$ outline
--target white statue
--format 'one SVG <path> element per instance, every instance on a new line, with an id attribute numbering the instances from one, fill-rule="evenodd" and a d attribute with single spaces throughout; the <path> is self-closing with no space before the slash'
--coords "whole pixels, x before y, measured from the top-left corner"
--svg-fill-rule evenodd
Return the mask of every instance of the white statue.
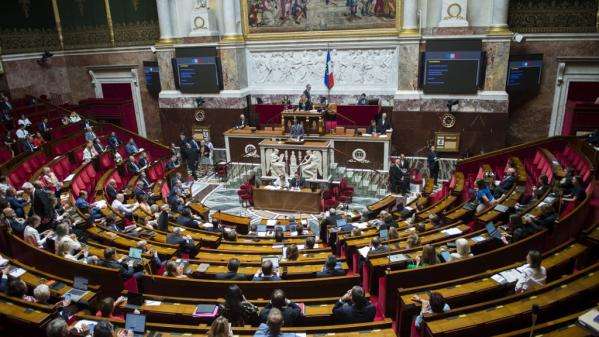
<path id="1" fill-rule="evenodd" d="M 290 165 L 289 163 L 290 169 L 290 175 L 293 176 L 297 171 L 298 167 L 297 160 L 295 153 L 295 151 L 292 151 L 290 158 Z"/>
<path id="2" fill-rule="evenodd" d="M 208 0 L 196 0 L 196 2 L 194 6 L 194 9 L 204 8 L 208 8 Z"/>
<path id="3" fill-rule="evenodd" d="M 286 176 L 284 153 L 279 154 L 279 149 L 274 149 L 270 151 L 270 155 L 267 159 L 267 172 L 270 171 L 271 175 L 275 177 Z"/>
<path id="4" fill-rule="evenodd" d="M 318 179 L 318 175 L 322 175 L 322 155 L 319 151 L 315 151 L 307 150 L 306 152 L 306 156 L 303 161 L 300 165 L 302 168 L 302 174 L 306 179 L 310 180 L 314 180 Z"/>

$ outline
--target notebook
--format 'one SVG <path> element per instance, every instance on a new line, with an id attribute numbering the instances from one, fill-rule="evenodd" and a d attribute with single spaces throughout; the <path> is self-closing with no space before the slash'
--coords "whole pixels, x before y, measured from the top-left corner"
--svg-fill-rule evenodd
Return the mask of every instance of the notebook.
<path id="1" fill-rule="evenodd" d="M 65 294 L 65 298 L 70 297 L 71 301 L 76 302 L 80 301 L 81 297 L 87 292 L 88 282 L 89 281 L 85 278 L 76 276 L 75 275 L 73 284 L 73 288 L 71 289 L 66 293 Z"/>
<path id="2" fill-rule="evenodd" d="M 499 212 L 504 213 L 509 210 L 509 207 L 502 204 L 497 204 L 494 209 L 495 210 Z"/>
<path id="3" fill-rule="evenodd" d="M 145 315 L 134 314 L 128 313 L 125 320 L 125 329 L 130 330 L 133 332 L 134 337 L 143 337 L 145 333 L 145 327 L 146 319 Z"/>
<path id="4" fill-rule="evenodd" d="M 342 228 L 340 227 L 345 227 L 347 225 L 347 221 L 344 219 L 340 219 L 336 221 L 336 226 Z"/>
<path id="5" fill-rule="evenodd" d="M 383 229 L 379 231 L 379 235 L 382 240 L 388 240 L 388 231 L 387 229 Z"/>
<path id="6" fill-rule="evenodd" d="M 393 263 L 405 261 L 410 259 L 407 255 L 403 254 L 394 254 L 388 256 L 390 262 Z"/>

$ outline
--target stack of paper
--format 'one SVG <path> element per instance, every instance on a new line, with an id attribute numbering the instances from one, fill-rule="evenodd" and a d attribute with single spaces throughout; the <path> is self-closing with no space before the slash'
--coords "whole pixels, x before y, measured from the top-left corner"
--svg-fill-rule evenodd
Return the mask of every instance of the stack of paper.
<path id="1" fill-rule="evenodd" d="M 270 219 L 268 220 L 267 221 L 267 226 L 275 226 L 277 224 L 277 220 L 275 219 Z"/>
<path id="2" fill-rule="evenodd" d="M 359 229 L 366 229 L 368 227 L 368 223 L 366 222 L 362 222 L 358 223 L 352 223 L 352 226 Z"/>
<path id="3" fill-rule="evenodd" d="M 369 250 L 370 252 L 370 247 L 368 246 L 364 247 L 363 247 L 359 249 L 358 250 L 358 251 L 362 257 L 363 256 L 365 259 L 368 255 Z"/>
<path id="4" fill-rule="evenodd" d="M 442 233 L 443 233 L 448 236 L 458 235 L 462 233 L 462 231 L 458 228 L 457 227 L 453 227 L 442 231 Z"/>

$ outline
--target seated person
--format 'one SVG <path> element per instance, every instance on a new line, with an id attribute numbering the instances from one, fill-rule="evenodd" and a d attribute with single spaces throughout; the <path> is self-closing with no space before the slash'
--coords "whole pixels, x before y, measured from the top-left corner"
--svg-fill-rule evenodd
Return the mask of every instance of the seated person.
<path id="1" fill-rule="evenodd" d="M 89 141 L 87 141 L 85 147 L 83 151 L 83 162 L 86 163 L 90 162 L 92 159 L 98 156 L 98 152 L 96 150 L 93 145 L 93 142 Z"/>
<path id="2" fill-rule="evenodd" d="M 22 126 L 26 128 L 32 125 L 31 121 L 30 121 L 23 113 L 19 119 L 18 119 L 17 123 L 19 127 Z"/>
<path id="3" fill-rule="evenodd" d="M 184 208 L 180 213 L 176 220 L 176 223 L 181 226 L 185 227 L 198 229 L 200 225 L 200 223 L 194 219 L 194 218 L 189 208 Z"/>
<path id="4" fill-rule="evenodd" d="M 184 268 L 183 264 L 178 264 L 177 262 L 170 260 L 172 261 L 168 261 L 165 267 L 165 271 L 164 276 L 172 277 L 177 278 L 188 278 L 188 277 L 184 272 Z"/>
<path id="5" fill-rule="evenodd" d="M 20 235 L 23 235 L 24 230 L 26 226 L 25 219 L 17 217 L 15 210 L 9 207 L 5 207 L 3 211 L 4 220 L 3 221 L 5 225 L 9 226 L 13 233 Z"/>
<path id="6" fill-rule="evenodd" d="M 133 138 L 130 138 L 128 142 L 125 146 L 125 149 L 128 156 L 130 156 L 136 154 L 139 150 L 139 149 L 135 142 Z"/>
<path id="7" fill-rule="evenodd" d="M 133 212 L 139 207 L 139 204 L 135 203 L 136 204 L 126 204 L 124 203 L 125 199 L 124 194 L 120 193 L 116 197 L 111 204 L 112 209 L 117 212 L 126 217 L 131 217 Z"/>
<path id="8" fill-rule="evenodd" d="M 336 256 L 332 254 L 328 256 L 322 271 L 316 273 L 317 278 L 318 277 L 329 277 L 345 275 L 345 271 L 342 269 L 337 268 L 337 260 Z"/>
<path id="9" fill-rule="evenodd" d="M 108 198 L 108 201 L 111 202 L 117 198 L 118 193 L 116 181 L 114 179 L 110 179 L 105 189 L 106 194 Z"/>
<path id="10" fill-rule="evenodd" d="M 239 286 L 234 284 L 229 286 L 226 291 L 224 298 L 225 300 L 224 304 L 219 304 L 218 309 L 218 314 L 223 317 L 227 318 L 231 323 L 232 326 L 240 326 L 256 324 L 258 321 L 258 313 L 259 309 L 245 298 L 241 289 Z"/>
<path id="11" fill-rule="evenodd" d="M 425 244 L 422 248 L 421 254 L 415 258 L 413 262 L 407 265 L 407 269 L 414 269 L 428 266 L 437 264 L 441 263 L 437 255 L 437 252 L 434 246 L 430 244 Z"/>
<path id="12" fill-rule="evenodd" d="M 35 303 L 44 304 L 49 304 L 48 302 L 51 297 L 49 286 L 45 284 L 39 284 L 34 288 L 33 292 L 33 296 L 35 300 Z"/>
<path id="13" fill-rule="evenodd" d="M 388 247 L 385 245 L 381 244 L 380 239 L 378 236 L 372 238 L 370 248 L 368 252 L 368 256 L 376 254 L 379 254 L 384 253 L 388 251 Z"/>
<path id="14" fill-rule="evenodd" d="M 420 328 L 423 321 L 423 315 L 426 314 L 447 312 L 451 310 L 451 309 L 444 298 L 440 293 L 434 292 L 428 292 L 428 300 L 420 298 L 417 294 L 412 299 L 413 301 L 421 303 L 421 309 L 420 314 L 416 317 L 415 322 L 415 327 Z"/>
<path id="15" fill-rule="evenodd" d="M 368 105 L 368 101 L 366 97 L 366 94 L 364 93 L 363 92 L 360 96 L 360 97 L 357 102 L 357 105 Z"/>
<path id="16" fill-rule="evenodd" d="M 506 174 L 500 183 L 495 187 L 494 192 L 494 196 L 495 198 L 499 198 L 507 193 L 515 185 L 516 179 L 516 170 L 513 168 L 508 168 Z"/>
<path id="17" fill-rule="evenodd" d="M 290 188 L 303 188 L 306 184 L 306 182 L 304 178 L 301 178 L 299 172 L 297 172 L 293 175 L 295 176 L 290 180 L 289 185 Z"/>
<path id="18" fill-rule="evenodd" d="M 367 129 L 366 133 L 369 134 L 377 134 L 378 132 L 378 127 L 376 121 L 377 120 L 372 119 L 368 128 Z"/>
<path id="19" fill-rule="evenodd" d="M 236 129 L 243 128 L 246 126 L 248 126 L 248 123 L 246 119 L 244 114 L 241 114 L 239 120 L 237 121 L 236 122 L 234 126 Z"/>
<path id="20" fill-rule="evenodd" d="M 535 204 L 539 202 L 547 193 L 551 188 L 551 186 L 548 181 L 548 177 L 544 174 L 538 177 L 538 183 L 532 187 L 532 193 L 529 200 L 524 199 L 523 203 L 516 206 L 517 209 L 522 208 L 527 205 Z"/>
<path id="21" fill-rule="evenodd" d="M 299 257 L 299 251 L 298 247 L 295 244 L 291 244 L 285 248 L 285 260 L 288 261 L 297 261 Z"/>
<path id="22" fill-rule="evenodd" d="M 166 164 L 165 166 L 167 170 L 171 170 L 176 168 L 180 166 L 180 164 L 177 156 L 175 155 L 174 154 Z"/>
<path id="23" fill-rule="evenodd" d="M 586 197 L 586 193 L 584 188 L 582 185 L 582 180 L 580 176 L 574 176 L 572 179 L 572 187 L 569 193 L 562 198 L 562 201 L 569 202 L 574 202 L 579 203 L 583 201 Z"/>
<path id="24" fill-rule="evenodd" d="M 72 124 L 77 123 L 81 121 L 81 117 L 74 111 L 72 111 L 69 116 L 68 118 L 70 123 Z"/>
<path id="25" fill-rule="evenodd" d="M 533 227 L 534 232 L 547 228 L 546 229 L 552 230 L 558 220 L 558 215 L 553 206 L 549 204 L 544 203 L 540 205 L 540 212 L 539 216 L 535 217 L 529 216 L 525 216 L 523 220 L 525 223 Z"/>
<path id="26" fill-rule="evenodd" d="M 314 236 L 310 236 L 308 237 L 307 237 L 305 242 L 304 249 L 308 250 L 310 249 L 314 249 L 316 241 Z"/>
<path id="27" fill-rule="evenodd" d="M 132 174 L 136 174 L 140 173 L 141 169 L 141 168 L 137 163 L 133 155 L 130 155 L 127 162 L 127 168 L 129 173 Z"/>
<path id="28" fill-rule="evenodd" d="M 94 220 L 101 219 L 103 216 L 100 209 L 90 204 L 89 204 L 87 200 L 88 196 L 87 192 L 85 190 L 81 190 L 75 203 L 76 207 L 84 213 L 87 213 L 91 208 L 91 213 Z"/>
<path id="29" fill-rule="evenodd" d="M 386 113 L 382 113 L 381 117 L 378 124 L 378 132 L 379 134 L 383 134 L 387 132 L 387 130 L 391 130 L 392 128 L 391 124 L 387 117 L 387 115 Z"/>
<path id="30" fill-rule="evenodd" d="M 25 217 L 25 213 L 24 208 L 28 203 L 26 200 L 19 196 L 15 188 L 13 187 L 9 187 L 6 192 L 6 200 L 9 204 L 10 207 L 15 211 L 17 219 L 18 218 L 23 218 Z"/>
<path id="31" fill-rule="evenodd" d="M 240 265 L 240 261 L 236 258 L 231 258 L 228 262 L 227 266 L 228 270 L 228 272 L 224 273 L 217 273 L 215 276 L 216 279 L 221 280 L 247 280 L 247 276 L 245 274 L 239 273 L 238 274 L 238 269 Z"/>
<path id="32" fill-rule="evenodd" d="M 142 170 L 146 168 L 147 167 L 149 163 L 148 156 L 146 152 L 142 152 L 139 157 L 137 161 L 137 163 L 138 167 Z"/>
<path id="33" fill-rule="evenodd" d="M 496 203 L 495 199 L 493 195 L 489 189 L 485 181 L 481 179 L 476 181 L 477 188 L 476 199 L 478 205 L 475 212 L 479 213 L 494 206 Z"/>
<path id="34" fill-rule="evenodd" d="M 122 304 L 126 303 L 126 297 L 122 296 L 115 301 L 112 297 L 103 298 L 100 302 L 98 308 L 98 310 L 95 315 L 97 317 L 101 317 L 114 320 L 121 321 L 125 320 L 124 314 L 115 314 L 114 309 Z"/>
<path id="35" fill-rule="evenodd" d="M 270 302 L 261 310 L 259 316 L 260 322 L 267 322 L 268 315 L 272 309 L 276 309 L 280 310 L 283 316 L 283 320 L 286 326 L 292 326 L 302 321 L 303 317 L 302 311 L 300 307 L 296 304 L 290 300 L 285 297 L 284 291 L 280 289 L 275 289 L 272 294 Z"/>
<path id="36" fill-rule="evenodd" d="M 23 239 L 27 242 L 31 244 L 35 245 L 40 248 L 44 248 L 46 242 L 49 234 L 49 232 L 43 232 L 44 236 L 40 234 L 37 229 L 41 224 L 41 220 L 39 216 L 35 215 L 29 217 L 26 221 L 26 225 L 23 232 Z"/>
<path id="37" fill-rule="evenodd" d="M 355 286 L 346 292 L 333 307 L 333 319 L 336 324 L 348 324 L 372 322 L 376 313 L 374 305 L 365 297 L 363 288 L 359 286 Z"/>
<path id="38" fill-rule="evenodd" d="M 8 281 L 7 293 L 8 296 L 17 298 L 30 303 L 35 303 L 35 298 L 27 294 L 28 290 L 27 284 L 21 279 L 16 278 Z"/>
<path id="39" fill-rule="evenodd" d="M 123 280 L 126 280 L 132 277 L 136 279 L 143 277 L 143 266 L 139 264 L 134 267 L 124 263 L 125 258 L 117 259 L 116 255 L 116 251 L 113 247 L 109 247 L 104 249 L 104 258 L 98 261 L 98 265 L 108 268 L 115 269 L 119 270 L 120 275 Z"/>
<path id="40" fill-rule="evenodd" d="M 283 314 L 279 309 L 274 308 L 270 310 L 267 318 L 266 323 L 261 323 L 258 328 L 256 332 L 253 336 L 256 337 L 294 337 L 297 335 L 294 333 L 282 333 L 281 329 L 284 323 Z"/>
<path id="41" fill-rule="evenodd" d="M 280 276 L 273 270 L 273 265 L 271 261 L 269 260 L 263 260 L 261 268 L 258 272 L 253 278 L 253 281 L 277 281 L 281 280 Z"/>
<path id="42" fill-rule="evenodd" d="M 111 134 L 108 139 L 108 145 L 113 151 L 117 151 L 117 150 L 122 143 L 118 138 L 116 135 L 117 134 L 113 131 L 112 130 Z"/>
<path id="43" fill-rule="evenodd" d="M 464 238 L 459 238 L 455 241 L 456 251 L 456 252 L 450 254 L 451 258 L 450 260 L 461 260 L 470 257 L 474 256 L 473 255 L 470 250 L 470 245 L 468 240 Z"/>
<path id="44" fill-rule="evenodd" d="M 521 273 L 516 284 L 515 289 L 517 293 L 521 292 L 525 292 L 545 285 L 546 280 L 547 276 L 545 267 L 541 265 L 542 258 L 541 253 L 535 250 L 531 250 L 527 255 L 527 263 L 524 269 Z"/>

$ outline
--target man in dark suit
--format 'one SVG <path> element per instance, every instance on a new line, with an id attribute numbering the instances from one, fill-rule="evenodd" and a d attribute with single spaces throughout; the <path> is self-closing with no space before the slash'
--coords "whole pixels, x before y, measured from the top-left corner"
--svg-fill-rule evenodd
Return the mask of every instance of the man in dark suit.
<path id="1" fill-rule="evenodd" d="M 180 225 L 185 227 L 199 229 L 199 225 L 198 221 L 197 221 L 192 218 L 191 211 L 188 209 L 190 208 L 186 208 L 181 211 L 181 214 L 177 217 L 176 222 Z"/>
<path id="2" fill-rule="evenodd" d="M 157 228 L 160 230 L 164 231 L 168 231 L 169 215 L 169 206 L 165 204 L 161 206 L 161 211 L 157 220 Z"/>
<path id="3" fill-rule="evenodd" d="M 439 159 L 436 152 L 435 151 L 435 146 L 431 146 L 430 151 L 427 156 L 427 164 L 430 175 L 436 185 L 436 183 L 438 178 L 439 170 Z"/>
<path id="4" fill-rule="evenodd" d="M 337 266 L 337 259 L 335 255 L 330 255 L 327 259 L 325 263 L 324 267 L 322 271 L 316 273 L 317 278 L 318 277 L 329 277 L 345 275 L 345 271 L 342 269 L 338 269 Z"/>
<path id="5" fill-rule="evenodd" d="M 290 187 L 293 188 L 301 188 L 305 186 L 306 182 L 304 178 L 301 178 L 299 172 L 297 172 L 293 175 L 295 176 L 290 180 Z"/>
<path id="6" fill-rule="evenodd" d="M 9 226 L 15 234 L 16 233 L 22 235 L 24 231 L 26 224 L 24 220 L 25 219 L 21 219 L 17 220 L 16 211 L 9 207 L 7 207 L 3 210 L 4 220 L 5 224 Z"/>
<path id="7" fill-rule="evenodd" d="M 127 264 L 122 261 L 117 260 L 116 256 L 116 252 L 114 248 L 109 247 L 104 250 L 104 258 L 99 261 L 99 265 L 108 268 L 115 269 L 119 270 L 120 275 L 124 280 L 128 279 L 132 277 L 136 278 L 140 278 L 143 274 L 143 269 L 137 271 L 133 268 L 128 266 Z"/>
<path id="8" fill-rule="evenodd" d="M 241 273 L 237 272 L 240 265 L 240 261 L 236 258 L 233 258 L 228 261 L 228 272 L 224 273 L 217 273 L 214 277 L 218 280 L 246 280 L 248 279 L 246 275 Z"/>
<path id="9" fill-rule="evenodd" d="M 179 251 L 191 255 L 195 255 L 197 252 L 195 248 L 195 244 L 193 240 L 189 235 L 185 236 L 182 234 L 183 230 L 181 227 L 175 227 L 171 233 L 167 234 L 166 241 L 167 244 L 175 245 L 179 245 Z"/>
<path id="10" fill-rule="evenodd" d="M 114 151 L 118 151 L 117 150 L 122 143 L 117 137 L 115 132 L 113 131 L 109 137 L 108 140 L 109 147 Z"/>
<path id="11" fill-rule="evenodd" d="M 276 273 L 274 271 L 272 262 L 269 260 L 264 260 L 262 263 L 260 272 L 253 277 L 253 281 L 277 281 L 281 280 L 280 276 Z"/>
<path id="12" fill-rule="evenodd" d="M 239 120 L 236 121 L 234 127 L 240 129 L 238 128 L 243 128 L 246 126 L 248 126 L 248 122 L 246 119 L 244 114 L 241 114 Z"/>
<path id="13" fill-rule="evenodd" d="M 303 91 L 303 95 L 306 97 L 307 101 L 311 103 L 311 85 L 309 84 L 307 84 L 305 90 Z"/>
<path id="14" fill-rule="evenodd" d="M 48 120 L 49 119 L 45 118 L 38 124 L 38 129 L 43 137 L 46 141 L 49 141 L 51 138 L 50 132 L 52 129 L 49 125 Z"/>
<path id="15" fill-rule="evenodd" d="M 47 225 L 53 222 L 56 214 L 53 207 L 50 194 L 42 189 L 40 181 L 37 181 L 33 184 L 27 182 L 23 185 L 23 189 L 30 197 L 31 202 L 31 206 L 30 215 L 36 214 L 41 218 L 42 224 Z"/>
<path id="16" fill-rule="evenodd" d="M 140 168 L 136 162 L 134 156 L 132 155 L 130 155 L 127 164 L 127 168 L 130 174 L 137 174 L 140 172 Z"/>
<path id="17" fill-rule="evenodd" d="M 378 133 L 378 126 L 376 122 L 376 120 L 372 119 L 368 128 L 367 129 L 366 133 L 371 135 L 374 134 Z"/>
<path id="18" fill-rule="evenodd" d="M 391 123 L 390 122 L 387 117 L 387 115 L 386 113 L 382 113 L 381 118 L 379 121 L 378 126 L 378 133 L 382 134 L 386 133 L 387 130 L 392 129 Z"/>
<path id="19" fill-rule="evenodd" d="M 199 146 L 195 140 L 190 139 L 188 143 L 186 144 L 186 148 L 181 150 L 185 152 L 185 156 L 187 163 L 187 169 L 191 172 L 194 179 L 197 179 L 196 171 L 199 158 Z"/>
<path id="20" fill-rule="evenodd" d="M 114 179 L 110 179 L 105 189 L 106 195 L 107 195 L 109 199 L 108 201 L 111 202 L 117 197 L 118 191 L 116 187 L 116 182 Z"/>
<path id="21" fill-rule="evenodd" d="M 295 303 L 287 299 L 284 292 L 280 289 L 275 289 L 272 294 L 270 302 L 260 311 L 259 317 L 261 322 L 266 322 L 271 309 L 275 308 L 281 311 L 283 316 L 284 326 L 290 326 L 296 325 L 303 320 L 303 316 L 301 308 Z"/>
<path id="22" fill-rule="evenodd" d="M 507 171 L 506 174 L 500 183 L 495 187 L 494 192 L 494 196 L 495 198 L 499 198 L 503 195 L 507 193 L 514 185 L 516 181 L 516 173 L 515 169 L 510 167 Z"/>
<path id="23" fill-rule="evenodd" d="M 396 159 L 393 165 L 392 164 L 389 170 L 390 182 L 390 188 L 392 193 L 399 193 L 400 191 L 400 185 L 403 178 L 403 175 L 401 169 L 399 165 L 399 159 Z"/>
<path id="24" fill-rule="evenodd" d="M 329 211 L 329 214 L 324 220 L 320 227 L 320 231 L 319 235 L 321 240 L 321 242 L 327 242 L 328 233 L 328 229 L 336 227 L 337 223 L 337 220 L 341 219 L 341 216 L 336 213 L 336 209 L 332 207 Z"/>
<path id="25" fill-rule="evenodd" d="M 336 324 L 343 324 L 364 323 L 373 321 L 376 313 L 376 310 L 374 306 L 364 295 L 364 290 L 359 286 L 355 286 L 345 294 L 344 294 L 334 306 L 333 311 L 333 318 Z"/>

